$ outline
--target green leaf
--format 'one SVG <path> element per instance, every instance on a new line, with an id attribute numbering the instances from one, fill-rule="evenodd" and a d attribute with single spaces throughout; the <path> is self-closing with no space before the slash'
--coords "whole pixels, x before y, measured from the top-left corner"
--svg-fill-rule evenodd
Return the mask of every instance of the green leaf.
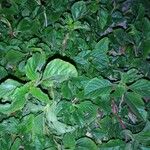
<path id="1" fill-rule="evenodd" d="M 21 85 L 20 83 L 16 81 L 11 79 L 7 79 L 6 81 L 0 84 L 0 98 L 5 97 L 6 97 L 12 94 L 15 89 Z"/>
<path id="2" fill-rule="evenodd" d="M 134 135 L 136 140 L 141 143 L 143 143 L 140 145 L 148 146 L 149 148 L 150 136 L 150 122 L 148 121 L 147 121 L 145 126 L 143 130 L 141 132 Z"/>
<path id="3" fill-rule="evenodd" d="M 98 150 L 97 146 L 94 142 L 94 141 L 89 138 L 85 137 L 83 138 L 81 138 L 77 140 L 75 150 Z"/>
<path id="4" fill-rule="evenodd" d="M 17 126 L 19 126 L 18 128 L 21 133 L 23 134 L 27 134 L 31 133 L 32 137 L 32 140 L 35 140 L 35 137 L 38 135 L 43 136 L 44 134 L 44 115 L 45 114 L 41 113 L 35 116 L 34 114 L 30 114 L 24 117 L 23 118 L 21 121 L 21 123 Z"/>
<path id="5" fill-rule="evenodd" d="M 7 76 L 7 72 L 5 68 L 1 66 L 0 67 L 0 80 L 5 77 Z"/>
<path id="6" fill-rule="evenodd" d="M 117 98 L 118 96 L 118 98 L 122 96 L 127 90 L 126 86 L 121 84 L 118 84 L 115 89 L 115 90 L 112 95 L 114 95 L 112 96 Z"/>
<path id="7" fill-rule="evenodd" d="M 150 44 L 150 38 L 146 39 L 143 43 L 143 54 L 146 59 L 150 53 L 150 47 L 149 42 Z"/>
<path id="8" fill-rule="evenodd" d="M 108 14 L 109 16 L 107 9 L 101 8 L 100 9 L 98 13 L 98 21 L 100 22 L 98 22 L 100 26 L 101 30 L 102 29 L 106 26 L 108 18 Z"/>
<path id="9" fill-rule="evenodd" d="M 74 115 L 77 115 L 78 118 L 75 118 L 81 122 L 78 123 L 82 125 L 80 126 L 86 125 L 84 124 L 89 124 L 94 121 L 94 120 L 96 117 L 97 112 L 97 108 L 96 105 L 92 104 L 93 103 L 89 101 L 86 101 L 82 102 L 80 104 L 76 105 L 77 110 L 75 111 Z"/>
<path id="10" fill-rule="evenodd" d="M 150 95 L 150 81 L 149 81 L 145 79 L 141 79 L 137 81 L 128 87 L 131 89 L 131 90 L 142 96 L 149 97 Z"/>
<path id="11" fill-rule="evenodd" d="M 5 58 L 8 64 L 13 66 L 14 65 L 15 65 L 21 61 L 25 56 L 24 53 L 21 52 L 17 50 L 10 50 L 10 52 L 9 50 L 5 56 Z"/>
<path id="12" fill-rule="evenodd" d="M 138 108 L 134 102 L 134 100 L 132 100 L 133 96 L 133 95 L 130 94 L 132 93 L 127 93 L 125 97 L 126 97 L 125 100 L 125 101 L 131 110 L 138 118 L 143 120 L 143 117 L 139 111 Z M 137 100 L 138 100 L 138 99 L 137 98 Z M 141 107 L 140 106 L 140 108 L 141 108 Z"/>
<path id="13" fill-rule="evenodd" d="M 49 104 L 50 102 L 50 100 L 47 94 L 46 94 L 39 88 L 33 86 L 33 87 L 30 88 L 30 92 L 32 95 L 32 96 L 36 98 L 42 102 Z"/>
<path id="14" fill-rule="evenodd" d="M 95 49 L 90 53 L 92 54 L 90 54 L 92 58 L 92 62 L 94 63 L 95 67 L 102 69 L 107 67 L 109 62 L 109 60 L 107 54 L 109 43 L 109 39 L 106 37 L 102 39 L 95 45 Z"/>
<path id="15" fill-rule="evenodd" d="M 11 97 L 12 101 L 12 102 L 13 103 L 4 105 L 2 103 L 0 106 L 0 112 L 5 114 L 9 114 L 22 109 L 24 106 L 26 102 L 26 94 L 28 93 L 29 89 L 28 84 L 25 85 L 21 87 L 16 89 Z"/>
<path id="16" fill-rule="evenodd" d="M 111 82 L 107 81 L 109 80 L 103 79 L 94 78 L 90 80 L 87 84 L 84 89 L 85 95 L 86 96 L 91 98 L 95 98 L 99 96 L 104 95 L 110 94 L 112 87 L 112 86 Z"/>
<path id="17" fill-rule="evenodd" d="M 131 83 L 139 79 L 144 75 L 140 74 L 139 74 L 137 69 L 131 69 L 125 73 L 121 73 L 121 81 L 124 83 Z"/>
<path id="18" fill-rule="evenodd" d="M 16 138 L 11 148 L 11 150 L 15 150 L 20 148 L 19 147 L 21 146 L 21 139 L 20 138 Z"/>
<path id="19" fill-rule="evenodd" d="M 64 82 L 62 85 L 61 90 L 64 98 L 69 99 L 71 99 L 73 94 L 72 91 L 71 87 L 70 87 L 68 82 Z"/>
<path id="20" fill-rule="evenodd" d="M 84 1 L 78 1 L 80 2 L 75 2 L 71 8 L 72 15 L 74 20 L 76 20 L 84 16 L 86 12 L 86 5 Z"/>
<path id="21" fill-rule="evenodd" d="M 76 68 L 71 64 L 60 59 L 55 59 L 53 60 L 49 63 L 47 65 L 44 71 L 43 77 L 42 82 L 43 80 L 42 84 L 47 87 L 53 86 L 54 83 L 60 83 L 64 81 L 69 79 L 71 77 L 77 77 L 78 74 Z"/>
<path id="22" fill-rule="evenodd" d="M 31 80 L 38 80 L 40 79 L 40 75 L 39 71 L 40 71 L 45 62 L 45 55 L 39 54 L 40 53 L 36 53 L 30 58 L 29 58 L 25 67 L 26 76 Z"/>
<path id="23" fill-rule="evenodd" d="M 143 100 L 141 96 L 139 94 L 132 92 L 127 92 L 126 95 L 126 100 L 125 100 L 128 105 L 133 112 L 138 118 L 146 120 L 147 116 L 147 112 L 145 110 L 144 105 L 145 105 Z"/>
<path id="24" fill-rule="evenodd" d="M 63 138 L 63 142 L 65 149 L 72 149 L 73 150 L 75 147 L 75 138 L 74 134 L 70 133 L 66 133 Z"/>
<path id="25" fill-rule="evenodd" d="M 109 44 L 109 39 L 106 37 L 102 39 L 96 44 L 95 49 L 96 50 L 100 51 L 98 52 L 103 52 L 107 53 Z"/>
<path id="26" fill-rule="evenodd" d="M 111 140 L 106 143 L 101 144 L 99 147 L 100 150 L 120 150 L 125 149 L 125 143 L 122 141 L 118 139 L 114 139 L 116 140 Z"/>
<path id="27" fill-rule="evenodd" d="M 62 134 L 63 134 L 74 131 L 76 128 L 75 126 L 70 126 L 66 124 L 59 121 L 58 122 L 57 114 L 58 112 L 56 110 L 57 106 L 54 102 L 51 107 L 49 105 L 47 108 L 46 112 L 46 116 L 48 123 L 49 128 L 50 126 L 50 130 L 51 130 L 55 133 L 59 135 Z"/>
<path id="28" fill-rule="evenodd" d="M 126 95 L 127 97 L 136 107 L 140 109 L 140 108 L 144 108 L 144 102 L 142 98 L 139 94 L 132 92 L 128 92 Z"/>

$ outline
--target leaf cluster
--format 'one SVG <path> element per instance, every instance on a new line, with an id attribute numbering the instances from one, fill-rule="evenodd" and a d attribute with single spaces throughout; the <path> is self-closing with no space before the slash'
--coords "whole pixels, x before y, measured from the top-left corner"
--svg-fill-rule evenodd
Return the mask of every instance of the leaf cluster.
<path id="1" fill-rule="evenodd" d="M 0 0 L 0 150 L 7 150 L 82 150 L 145 150 L 150 149 L 150 8 L 150 0 L 81 0 L 77 1 L 73 0 Z"/>

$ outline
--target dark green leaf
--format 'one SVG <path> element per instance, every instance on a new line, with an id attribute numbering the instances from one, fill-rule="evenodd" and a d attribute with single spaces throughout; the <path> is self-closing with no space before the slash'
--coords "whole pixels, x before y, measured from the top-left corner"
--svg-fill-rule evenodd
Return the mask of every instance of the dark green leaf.
<path id="1" fill-rule="evenodd" d="M 94 78 L 88 82 L 84 89 L 85 93 L 85 96 L 92 98 L 95 98 L 99 96 L 104 95 L 110 94 L 112 87 L 111 83 L 107 80 L 103 79 Z"/>
<path id="2" fill-rule="evenodd" d="M 39 71 L 40 71 L 45 62 L 45 56 L 38 53 L 36 53 L 30 58 L 29 58 L 25 67 L 26 76 L 31 80 L 38 80 L 40 79 L 40 75 Z"/>
<path id="3" fill-rule="evenodd" d="M 75 150 L 98 150 L 97 146 L 96 145 L 93 140 L 89 139 L 91 138 L 83 137 L 85 138 L 81 138 L 77 140 Z"/>

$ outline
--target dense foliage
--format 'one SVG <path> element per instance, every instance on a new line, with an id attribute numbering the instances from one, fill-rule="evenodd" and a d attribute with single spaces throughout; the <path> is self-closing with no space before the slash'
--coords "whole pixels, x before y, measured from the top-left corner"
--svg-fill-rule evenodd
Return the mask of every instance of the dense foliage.
<path id="1" fill-rule="evenodd" d="M 150 0 L 88 0 L 84 1 L 66 0 L 0 0 L 0 150 L 146 150 L 150 149 L 150 48 Z"/>

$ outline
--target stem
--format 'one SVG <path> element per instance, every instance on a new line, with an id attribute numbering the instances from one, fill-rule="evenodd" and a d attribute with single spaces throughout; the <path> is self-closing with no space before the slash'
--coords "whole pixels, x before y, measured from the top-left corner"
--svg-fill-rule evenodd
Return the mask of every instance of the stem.
<path id="1" fill-rule="evenodd" d="M 44 17 L 45 21 L 44 24 L 46 28 L 48 25 L 47 16 L 45 6 L 44 9 Z"/>
<path id="2" fill-rule="evenodd" d="M 65 37 L 62 43 L 62 47 L 63 51 L 66 49 L 68 38 L 69 40 L 69 34 L 68 32 L 65 36 Z"/>

